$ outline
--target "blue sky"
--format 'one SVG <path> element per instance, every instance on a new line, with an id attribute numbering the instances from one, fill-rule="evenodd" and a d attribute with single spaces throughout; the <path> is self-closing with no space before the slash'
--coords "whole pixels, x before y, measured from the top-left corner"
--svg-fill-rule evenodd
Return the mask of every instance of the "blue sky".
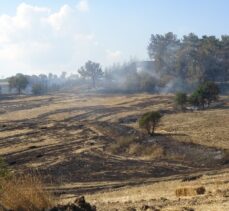
<path id="1" fill-rule="evenodd" d="M 179 37 L 192 31 L 200 36 L 205 34 L 219 36 L 223 34 L 229 34 L 229 0 L 112 0 L 41 0 L 37 1 L 33 0 L 22 1 L 18 0 L 0 0 L 0 76 L 23 72 L 29 74 L 33 74 L 53 72 L 58 73 L 62 71 L 74 72 L 89 59 L 99 62 L 104 66 L 109 65 L 115 62 L 122 62 L 131 58 L 148 59 L 146 48 L 151 34 L 156 33 L 164 34 L 169 31 L 176 33 Z"/>

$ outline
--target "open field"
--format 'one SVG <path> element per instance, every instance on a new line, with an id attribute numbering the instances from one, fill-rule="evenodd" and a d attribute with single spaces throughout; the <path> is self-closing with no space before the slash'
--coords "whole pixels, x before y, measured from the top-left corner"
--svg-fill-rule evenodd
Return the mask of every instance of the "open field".
<path id="1" fill-rule="evenodd" d="M 75 195 L 86 194 L 89 201 L 95 203 L 100 210 L 109 210 L 113 208 L 122 206 L 121 210 L 131 206 L 138 208 L 146 203 L 153 203 L 165 210 L 173 210 L 188 206 L 189 200 L 197 200 L 190 205 L 197 210 L 211 210 L 203 208 L 210 203 L 222 206 L 219 210 L 227 210 L 228 206 L 228 189 L 229 145 L 228 141 L 229 133 L 229 97 L 221 97 L 219 104 L 213 108 L 202 111 L 176 112 L 173 107 L 173 95 L 161 95 L 139 94 L 130 95 L 80 94 L 61 93 L 55 95 L 36 97 L 20 97 L 12 99 L 0 100 L 0 154 L 15 172 L 39 172 L 49 185 L 48 189 L 52 190 L 64 200 L 71 200 Z M 138 128 L 137 120 L 145 111 L 160 110 L 164 114 L 161 122 L 156 131 L 157 137 L 148 137 L 143 131 Z M 182 185 L 202 185 L 208 187 L 205 197 L 197 196 L 180 200 L 175 195 L 175 189 Z M 193 174 L 199 174 L 203 172 L 204 176 L 200 179 L 187 184 L 179 182 L 184 175 Z M 226 194 L 225 198 L 222 194 L 224 190 Z"/>
<path id="2" fill-rule="evenodd" d="M 117 209 L 120 211 L 124 211 L 133 209 L 142 210 L 148 206 L 148 210 L 173 211 L 189 211 L 193 210 L 198 211 L 225 211 L 229 210 L 229 203 L 228 199 L 229 195 L 229 171 L 209 172 L 203 172 L 198 175 L 203 175 L 198 180 L 182 182 L 182 177 L 173 177 L 161 178 L 161 181 L 151 182 L 135 186 L 130 186 L 114 190 L 107 191 L 103 193 L 99 193 L 85 196 L 89 201 L 97 205 L 98 210 L 113 210 Z M 176 197 L 175 190 L 181 187 L 186 188 L 203 187 L 207 189 L 204 195 L 198 195 L 194 194 L 190 196 L 184 196 Z"/>

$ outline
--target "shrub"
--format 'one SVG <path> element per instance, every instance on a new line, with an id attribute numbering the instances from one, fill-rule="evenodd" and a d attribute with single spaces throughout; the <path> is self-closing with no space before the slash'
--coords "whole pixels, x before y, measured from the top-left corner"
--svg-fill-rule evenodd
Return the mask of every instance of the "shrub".
<path id="1" fill-rule="evenodd" d="M 150 157 L 152 159 L 160 158 L 165 156 L 165 151 L 163 147 L 162 146 L 154 145 L 150 145 L 152 146 L 147 146 L 143 151 L 142 155 Z"/>
<path id="2" fill-rule="evenodd" d="M 143 145 L 142 145 L 139 143 L 134 143 L 130 145 L 128 150 L 129 154 L 134 155 L 139 155 L 139 153 L 141 153 L 143 149 Z"/>
<path id="3" fill-rule="evenodd" d="M 139 75 L 140 79 L 139 83 L 140 88 L 139 86 L 140 91 L 154 92 L 155 90 L 155 86 L 157 82 L 156 82 L 155 78 L 153 78 L 150 74 L 144 73 L 142 73 Z"/>
<path id="4" fill-rule="evenodd" d="M 111 144 L 109 148 L 112 153 L 118 153 L 122 151 L 122 152 L 127 150 L 130 144 L 135 142 L 136 141 L 134 137 L 132 136 L 124 136 L 126 137 L 121 137 L 118 139 L 117 139 L 115 143 Z"/>
<path id="5" fill-rule="evenodd" d="M 165 154 L 164 148 L 160 146 L 155 144 L 147 143 L 141 143 L 139 139 L 137 139 L 133 136 L 125 136 L 127 137 L 122 137 L 118 138 L 115 142 L 110 145 L 108 149 L 109 151 L 116 154 L 120 154 L 134 156 L 138 156 L 149 159 L 156 159 L 164 156 Z"/>
<path id="6" fill-rule="evenodd" d="M 6 178 L 9 174 L 9 169 L 8 169 L 6 164 L 2 158 L 0 158 L 0 178 Z"/>
<path id="7" fill-rule="evenodd" d="M 213 82 L 205 82 L 203 85 L 204 93 L 204 97 L 206 101 L 206 102 L 208 105 L 209 106 L 211 102 L 216 101 L 218 98 L 218 96 L 220 92 L 219 87 Z"/>
<path id="8" fill-rule="evenodd" d="M 202 108 L 204 105 L 202 94 L 197 91 L 196 91 L 194 92 L 193 92 L 191 96 L 190 96 L 188 100 L 191 105 L 198 107 L 202 104 Z"/>
<path id="9" fill-rule="evenodd" d="M 177 92 L 179 93 L 176 93 L 174 101 L 175 101 L 176 106 L 177 106 L 182 110 L 186 109 L 185 108 L 185 106 L 187 102 L 187 94 L 182 92 Z"/>
<path id="10" fill-rule="evenodd" d="M 148 133 L 150 135 L 154 135 L 154 133 L 155 129 L 159 122 L 162 116 L 161 116 L 160 112 L 156 111 L 151 111 L 153 112 L 148 112 L 144 114 L 142 114 L 144 115 L 140 118 L 139 123 L 140 128 L 144 128 Z"/>
<path id="11" fill-rule="evenodd" d="M 198 86 L 198 87 L 192 94 L 189 99 L 189 102 L 194 106 L 200 107 L 203 109 L 205 108 L 205 104 L 207 104 L 209 106 L 211 102 L 216 101 L 218 98 L 219 93 L 219 89 L 217 85 L 215 83 L 211 82 L 206 82 L 202 84 Z"/>
<path id="12" fill-rule="evenodd" d="M 129 154 L 134 155 L 142 156 L 143 157 L 147 157 L 153 159 L 160 158 L 158 157 L 163 157 L 165 155 L 165 151 L 164 151 L 163 147 L 156 145 L 150 145 L 152 144 L 146 145 L 138 143 L 134 143 L 129 146 Z"/>

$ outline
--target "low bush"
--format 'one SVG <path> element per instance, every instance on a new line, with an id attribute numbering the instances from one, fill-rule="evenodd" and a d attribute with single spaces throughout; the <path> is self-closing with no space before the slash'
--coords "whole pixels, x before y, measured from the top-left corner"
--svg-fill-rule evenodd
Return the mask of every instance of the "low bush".
<path id="1" fill-rule="evenodd" d="M 9 176 L 9 170 L 6 163 L 5 162 L 1 157 L 0 160 L 0 178 L 7 178 L 5 177 Z"/>
<path id="2" fill-rule="evenodd" d="M 189 99 L 189 103 L 194 106 L 204 109 L 206 104 L 209 108 L 209 106 L 213 101 L 217 101 L 220 91 L 217 85 L 213 82 L 206 82 L 204 83 L 199 85 L 195 91 L 192 94 Z"/>
<path id="3" fill-rule="evenodd" d="M 185 106 L 187 102 L 187 94 L 182 92 L 177 92 L 179 93 L 176 93 L 174 101 L 175 101 L 175 103 L 176 107 L 182 110 L 186 109 L 185 108 Z"/>
<path id="4" fill-rule="evenodd" d="M 164 151 L 163 147 L 156 145 L 148 144 L 146 145 L 138 143 L 134 143 L 130 145 L 128 150 L 129 154 L 143 157 L 147 157 L 153 159 L 159 158 L 164 156 L 165 155 L 165 151 Z"/>
<path id="5" fill-rule="evenodd" d="M 165 151 L 164 151 L 163 147 L 160 146 L 155 144 L 148 143 L 144 143 L 140 140 L 133 136 L 130 136 L 126 137 L 121 137 L 111 144 L 108 149 L 111 153 L 118 154 L 122 154 L 128 156 L 128 155 L 133 156 L 146 157 L 151 159 L 155 159 L 161 157 L 165 155 Z"/>
<path id="6" fill-rule="evenodd" d="M 140 128 L 144 128 L 148 133 L 150 135 L 154 135 L 155 129 L 157 126 L 162 116 L 159 111 L 151 111 L 153 112 L 148 112 L 144 114 L 143 115 L 140 119 L 139 122 L 139 126 Z"/>
<path id="7" fill-rule="evenodd" d="M 109 147 L 110 151 L 113 153 L 119 153 L 126 152 L 130 144 L 136 142 L 136 141 L 135 137 L 131 136 L 124 136 L 126 137 L 121 137 L 116 140 L 114 144 L 113 142 Z"/>

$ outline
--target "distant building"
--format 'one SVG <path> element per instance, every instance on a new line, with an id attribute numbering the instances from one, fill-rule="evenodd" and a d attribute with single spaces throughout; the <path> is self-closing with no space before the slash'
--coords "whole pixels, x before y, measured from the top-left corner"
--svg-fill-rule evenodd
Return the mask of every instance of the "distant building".
<path id="1" fill-rule="evenodd" d="M 17 89 L 13 88 L 11 90 L 8 82 L 9 81 L 0 81 L 0 94 L 18 94 L 18 93 Z M 28 85 L 26 88 L 27 89 L 22 90 L 22 93 L 26 94 L 30 94 L 32 93 L 32 89 L 31 86 Z"/>
<path id="2" fill-rule="evenodd" d="M 10 94 L 11 93 L 9 85 L 9 83 L 5 81 L 1 82 L 0 83 L 0 93 L 3 94 Z"/>

